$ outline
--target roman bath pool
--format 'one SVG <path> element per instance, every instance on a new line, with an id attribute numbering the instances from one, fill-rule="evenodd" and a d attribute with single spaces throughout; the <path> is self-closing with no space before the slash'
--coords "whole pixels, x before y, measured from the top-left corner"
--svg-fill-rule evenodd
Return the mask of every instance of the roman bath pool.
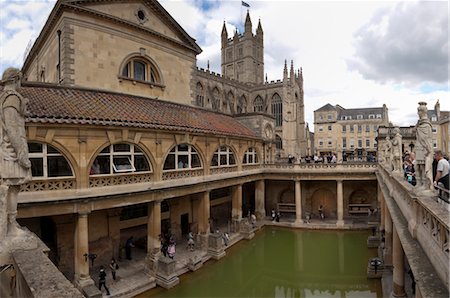
<path id="1" fill-rule="evenodd" d="M 328 231 L 294 230 L 266 227 L 250 241 L 243 240 L 226 251 L 226 256 L 218 261 L 209 261 L 200 269 L 195 272 L 180 276 L 180 284 L 173 288 L 168 290 L 158 287 L 137 297 L 287 297 L 382 297 L 380 281 L 367 279 L 366 271 L 368 259 L 376 255 L 376 250 L 367 248 L 366 240 L 370 233 L 365 231 Z"/>

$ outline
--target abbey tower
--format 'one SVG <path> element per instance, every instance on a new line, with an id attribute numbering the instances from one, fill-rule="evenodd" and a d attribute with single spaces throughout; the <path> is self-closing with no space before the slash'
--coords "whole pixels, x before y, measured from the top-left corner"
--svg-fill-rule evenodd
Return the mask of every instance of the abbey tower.
<path id="1" fill-rule="evenodd" d="M 291 60 L 290 68 L 285 60 L 282 80 L 268 81 L 264 77 L 264 35 L 260 19 L 254 35 L 249 11 L 247 12 L 244 28 L 242 35 L 236 29 L 233 36 L 229 38 L 225 23 L 222 28 L 221 35 L 221 75 L 204 69 L 197 69 L 191 87 L 193 94 L 192 101 L 194 105 L 221 112 L 231 114 L 238 118 L 249 117 L 259 115 L 266 115 L 273 119 L 273 133 L 271 137 L 271 141 L 275 148 L 275 157 L 285 157 L 290 154 L 297 157 L 312 154 L 312 150 L 308 145 L 309 131 L 305 122 L 304 106 L 303 74 L 301 69 L 294 69 L 294 64 Z"/>

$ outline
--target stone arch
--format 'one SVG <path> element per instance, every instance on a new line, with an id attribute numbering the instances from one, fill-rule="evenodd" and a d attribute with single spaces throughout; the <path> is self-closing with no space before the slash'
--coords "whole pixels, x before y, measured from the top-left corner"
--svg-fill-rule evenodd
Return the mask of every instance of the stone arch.
<path id="1" fill-rule="evenodd" d="M 264 107 L 265 107 L 264 103 L 264 99 L 259 95 L 257 95 L 254 100 L 253 103 L 253 112 L 264 112 Z"/>
<path id="2" fill-rule="evenodd" d="M 295 191 L 291 189 L 286 189 L 280 194 L 279 203 L 290 203 L 295 204 Z"/>
<path id="3" fill-rule="evenodd" d="M 366 204 L 370 203 L 370 197 L 367 191 L 366 190 L 358 189 L 354 191 L 353 191 L 350 196 L 349 199 L 349 204 Z"/>
<path id="4" fill-rule="evenodd" d="M 239 98 L 237 104 L 236 113 L 238 114 L 243 113 L 247 113 L 247 99 L 245 95 L 243 93 Z"/>
<path id="5" fill-rule="evenodd" d="M 336 198 L 332 191 L 326 188 L 319 188 L 313 193 L 311 202 L 312 212 L 314 214 L 318 217 L 318 210 L 320 205 L 324 206 L 323 207 L 325 218 L 336 217 L 337 211 L 337 205 Z"/>

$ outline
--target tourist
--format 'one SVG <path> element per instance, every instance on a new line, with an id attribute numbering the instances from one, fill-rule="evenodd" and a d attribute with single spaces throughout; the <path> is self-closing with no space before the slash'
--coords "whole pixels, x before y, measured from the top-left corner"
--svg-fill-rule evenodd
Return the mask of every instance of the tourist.
<path id="1" fill-rule="evenodd" d="M 324 219 L 324 212 L 323 207 L 321 204 L 318 209 L 318 211 L 320 219 Z"/>
<path id="2" fill-rule="evenodd" d="M 449 188 L 449 165 L 448 160 L 444 159 L 443 154 L 441 150 L 437 150 L 436 152 L 435 150 L 435 158 L 437 162 L 436 175 L 435 179 L 434 180 L 434 184 L 435 188 L 438 184 L 438 183 L 442 183 L 444 188 L 448 190 Z"/>
<path id="3" fill-rule="evenodd" d="M 128 238 L 125 244 L 126 257 L 129 261 L 130 260 L 132 259 L 131 254 L 131 248 L 134 247 L 133 238 L 133 236 L 132 236 Z"/>
<path id="4" fill-rule="evenodd" d="M 227 245 L 228 247 L 228 244 L 230 240 L 229 236 L 227 232 L 224 232 L 222 236 L 223 241 L 226 247 Z"/>
<path id="5" fill-rule="evenodd" d="M 116 280 L 116 271 L 119 267 L 119 266 L 116 262 L 114 258 L 112 258 L 110 263 L 109 266 L 111 270 L 111 275 L 112 273 L 113 280 Z"/>
<path id="6" fill-rule="evenodd" d="M 273 210 L 272 208 L 271 213 L 272 222 L 275 221 L 276 215 L 274 208 Z"/>
<path id="7" fill-rule="evenodd" d="M 175 254 L 176 250 L 175 245 L 176 247 L 175 243 L 170 243 L 168 247 L 167 253 L 169 258 L 174 259 Z"/>
<path id="8" fill-rule="evenodd" d="M 190 251 L 194 251 L 195 243 L 193 233 L 190 231 L 188 235 L 188 248 Z"/>
<path id="9" fill-rule="evenodd" d="M 105 289 L 107 293 L 107 295 L 110 295 L 109 289 L 107 288 L 106 283 L 106 273 L 103 266 L 100 266 L 99 281 L 99 288 L 100 292 L 102 288 L 102 285 Z"/>
<path id="10" fill-rule="evenodd" d="M 337 162 L 337 158 L 335 154 L 333 153 L 332 157 L 331 158 L 331 163 L 336 163 Z"/>
<path id="11" fill-rule="evenodd" d="M 275 221 L 278 222 L 280 221 L 280 217 L 281 217 L 280 211 L 277 211 L 275 218 Z"/>
<path id="12" fill-rule="evenodd" d="M 251 223 L 253 228 L 255 228 L 256 224 L 256 218 L 255 214 L 251 214 Z"/>
<path id="13" fill-rule="evenodd" d="M 163 238 L 160 234 L 161 248 L 162 249 L 160 249 L 164 256 L 165 257 L 167 257 L 168 245 L 167 239 L 164 236 Z"/>

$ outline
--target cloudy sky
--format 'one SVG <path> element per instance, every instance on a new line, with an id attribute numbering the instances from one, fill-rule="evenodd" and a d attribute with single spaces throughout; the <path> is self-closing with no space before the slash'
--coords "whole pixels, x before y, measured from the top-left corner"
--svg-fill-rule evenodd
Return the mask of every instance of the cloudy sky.
<path id="1" fill-rule="evenodd" d="M 450 110 L 449 75 L 449 1 L 302 1 L 298 0 L 284 1 L 247 0 L 254 29 L 260 18 L 264 29 L 265 69 L 269 81 L 282 78 L 284 60 L 293 60 L 295 68 L 303 67 L 305 95 L 306 118 L 312 127 L 313 111 L 328 103 L 333 105 L 338 104 L 346 108 L 356 108 L 388 105 L 390 121 L 397 125 L 414 125 L 417 120 L 416 108 L 419 101 L 427 101 L 429 109 L 433 109 L 436 102 L 440 98 L 441 110 Z M 220 31 L 225 20 L 230 38 L 236 28 L 242 33 L 243 22 L 247 8 L 242 6 L 240 1 L 214 0 L 161 0 L 162 4 L 198 43 L 204 51 L 198 57 L 197 66 L 205 68 L 209 59 L 212 71 L 220 72 Z M 38 35 L 55 2 L 54 0 L 0 0 L 0 73 L 8 66 L 21 67 L 26 48 Z"/>

